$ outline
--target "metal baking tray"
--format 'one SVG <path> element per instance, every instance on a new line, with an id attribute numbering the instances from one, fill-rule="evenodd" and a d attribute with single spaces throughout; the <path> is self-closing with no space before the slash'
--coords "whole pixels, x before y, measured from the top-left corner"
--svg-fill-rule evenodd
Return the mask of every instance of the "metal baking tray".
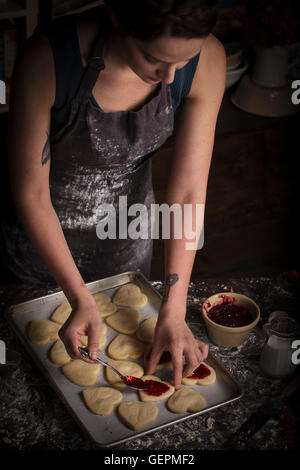
<path id="1" fill-rule="evenodd" d="M 201 412 L 177 414 L 171 412 L 167 409 L 165 401 L 155 403 L 159 410 L 157 419 L 142 430 L 136 431 L 129 429 L 120 419 L 115 408 L 111 414 L 106 416 L 96 415 L 89 411 L 83 400 L 82 391 L 85 387 L 78 386 L 70 382 L 61 371 L 61 367 L 52 363 L 48 355 L 54 340 L 44 345 L 36 345 L 31 343 L 27 336 L 27 327 L 32 319 L 49 319 L 56 307 L 67 300 L 65 294 L 62 291 L 9 307 L 6 311 L 6 316 L 10 324 L 34 360 L 79 424 L 100 447 L 107 448 L 144 435 L 171 425 L 210 411 L 239 399 L 243 393 L 240 385 L 210 353 L 206 361 L 216 370 L 216 382 L 209 386 L 191 386 L 203 395 L 207 402 L 207 407 Z M 140 272 L 131 271 L 86 284 L 92 294 L 103 292 L 111 296 L 121 286 L 128 283 L 136 283 L 149 298 L 146 306 L 139 309 L 141 313 L 141 321 L 152 316 L 157 317 L 161 301 L 161 296 Z M 123 401 L 135 401 L 140 402 L 138 392 L 128 388 L 122 388 Z M 164 380 L 172 381 L 172 368 L 156 370 L 155 375 Z M 96 382 L 92 387 L 110 385 L 104 377 L 103 368 L 101 369 Z M 107 325 L 107 338 L 106 347 L 118 333 Z M 143 366 L 143 357 L 135 361 Z M 103 346 L 102 351 L 106 352 Z"/>

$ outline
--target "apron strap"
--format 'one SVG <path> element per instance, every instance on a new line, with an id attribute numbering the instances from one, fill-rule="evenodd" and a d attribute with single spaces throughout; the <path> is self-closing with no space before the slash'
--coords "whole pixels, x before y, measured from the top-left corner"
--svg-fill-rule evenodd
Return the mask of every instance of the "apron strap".
<path id="1" fill-rule="evenodd" d="M 87 102 L 90 98 L 91 94 L 100 72 L 102 70 L 106 67 L 102 56 L 103 48 L 105 42 L 111 31 L 111 27 L 107 27 L 103 31 L 103 28 L 97 40 L 93 49 L 93 54 L 88 60 L 88 65 L 85 71 L 83 76 L 82 81 L 77 94 L 76 99 L 82 103 Z"/>

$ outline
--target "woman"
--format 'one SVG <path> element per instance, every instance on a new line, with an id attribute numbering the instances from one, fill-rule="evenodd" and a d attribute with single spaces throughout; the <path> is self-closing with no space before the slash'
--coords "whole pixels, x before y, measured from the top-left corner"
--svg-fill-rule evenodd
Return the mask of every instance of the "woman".
<path id="1" fill-rule="evenodd" d="M 79 358 L 80 335 L 88 335 L 88 350 L 91 359 L 98 353 L 98 340 L 101 327 L 97 306 L 84 283 L 126 271 L 139 269 L 149 277 L 152 252 L 152 238 L 101 240 L 97 237 L 96 227 L 103 215 L 99 209 L 103 203 L 118 204 L 120 195 L 127 196 L 127 205 L 142 203 L 149 209 L 154 200 L 151 179 L 151 156 L 173 132 L 173 113 L 182 101 L 166 198 L 167 204 L 204 204 L 217 116 L 224 91 L 225 77 L 225 55 L 222 45 L 210 33 L 216 21 L 216 0 L 130 0 L 107 0 L 104 6 L 84 16 L 75 16 L 52 23 L 48 29 L 34 35 L 28 43 L 16 69 L 11 102 L 9 142 L 9 152 L 12 192 L 19 219 L 27 235 L 17 223 L 8 223 L 3 227 L 10 269 L 22 282 L 44 282 L 54 278 L 61 287 L 72 307 L 72 314 L 59 333 L 71 358 Z M 174 386 L 180 387 L 182 375 L 188 376 L 208 354 L 207 345 L 196 340 L 185 322 L 187 294 L 195 253 L 185 249 L 186 239 L 175 239 L 173 228 L 170 239 L 165 241 L 165 290 L 155 333 L 155 337 L 147 373 L 154 373 L 163 350 L 170 350 L 174 367 Z"/>

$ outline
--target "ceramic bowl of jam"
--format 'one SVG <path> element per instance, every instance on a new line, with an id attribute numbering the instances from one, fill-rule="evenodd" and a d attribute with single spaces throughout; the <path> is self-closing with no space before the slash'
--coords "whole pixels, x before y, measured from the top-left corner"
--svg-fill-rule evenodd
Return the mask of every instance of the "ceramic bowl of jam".
<path id="1" fill-rule="evenodd" d="M 208 298 L 204 303 L 202 307 L 202 314 L 207 330 L 208 335 L 212 342 L 216 345 L 229 348 L 238 346 L 245 342 L 251 331 L 258 322 L 260 318 L 260 310 L 258 306 L 253 300 L 246 296 L 238 293 L 218 293 Z"/>

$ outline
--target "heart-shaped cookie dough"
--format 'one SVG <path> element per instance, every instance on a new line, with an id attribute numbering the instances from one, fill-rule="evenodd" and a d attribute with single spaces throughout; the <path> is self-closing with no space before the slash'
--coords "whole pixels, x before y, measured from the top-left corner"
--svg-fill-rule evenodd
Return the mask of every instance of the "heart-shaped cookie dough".
<path id="1" fill-rule="evenodd" d="M 91 386 L 96 382 L 97 376 L 100 370 L 100 364 L 94 364 L 88 363 L 79 359 L 75 359 L 77 360 L 72 360 L 64 365 L 61 368 L 64 375 L 73 383 L 77 385 L 84 386 Z"/>
<path id="2" fill-rule="evenodd" d="M 133 334 L 139 328 L 140 313 L 138 310 L 131 308 L 125 308 L 120 310 L 109 316 L 105 320 L 107 324 L 117 331 L 124 334 Z"/>
<path id="3" fill-rule="evenodd" d="M 53 345 L 50 351 L 50 358 L 52 362 L 59 365 L 63 365 L 71 360 L 71 358 L 67 352 L 64 344 L 59 338 Z M 101 331 L 99 339 L 99 347 L 105 346 L 106 340 L 107 326 L 103 324 L 101 327 Z M 80 336 L 80 340 L 83 346 L 88 346 L 88 336 Z"/>
<path id="4" fill-rule="evenodd" d="M 120 360 L 129 358 L 136 359 L 142 356 L 144 351 L 144 345 L 139 341 L 129 336 L 122 334 L 118 334 L 112 341 L 109 345 L 107 351 L 109 356 L 114 359 Z"/>
<path id="5" fill-rule="evenodd" d="M 146 295 L 142 293 L 139 287 L 133 284 L 127 284 L 118 289 L 113 297 L 113 301 L 116 305 L 120 306 L 138 308 L 144 307 L 148 303 L 148 299 Z"/>
<path id="6" fill-rule="evenodd" d="M 174 393 L 175 389 L 173 385 L 167 382 L 163 381 L 159 378 L 155 376 L 151 375 L 142 376 L 142 380 L 149 384 L 149 389 L 144 391 L 138 391 L 141 400 L 144 402 L 162 401 L 169 397 Z"/>
<path id="7" fill-rule="evenodd" d="M 99 348 L 103 347 L 105 345 L 107 338 L 107 327 L 103 322 L 101 325 L 101 329 L 99 339 Z M 81 343 L 85 346 L 88 346 L 88 336 L 81 336 L 80 339 Z"/>
<path id="8" fill-rule="evenodd" d="M 51 320 L 60 324 L 64 324 L 70 315 L 72 311 L 72 308 L 68 301 L 58 306 L 52 314 L 51 316 Z"/>
<path id="9" fill-rule="evenodd" d="M 128 361 L 122 361 L 112 360 L 107 363 L 112 366 L 117 370 L 123 375 L 133 376 L 140 378 L 144 375 L 144 371 L 142 367 L 138 364 L 134 362 Z M 116 373 L 111 369 L 107 367 L 105 369 L 106 378 L 109 383 L 117 387 L 126 387 L 126 386 L 117 373 Z"/>
<path id="10" fill-rule="evenodd" d="M 93 294 L 93 296 L 96 302 L 101 317 L 105 317 L 114 313 L 117 309 L 117 308 L 115 304 L 111 302 L 111 299 L 109 295 L 102 293 L 95 293 L 97 294 Z"/>
<path id="11" fill-rule="evenodd" d="M 188 377 L 183 377 L 182 380 L 182 384 L 189 385 L 196 385 L 194 384 L 203 385 L 211 385 L 215 382 L 216 378 L 216 374 L 214 369 L 206 363 L 202 362 L 199 367 L 201 373 L 201 369 L 203 366 L 204 372 L 205 374 L 208 368 L 210 373 L 210 374 L 205 377 L 201 378 L 192 378 L 192 375 Z M 198 370 L 196 369 L 193 374 Z"/>
<path id="12" fill-rule="evenodd" d="M 157 319 L 153 317 L 152 317 L 145 319 L 140 325 L 136 332 L 136 336 L 142 341 L 148 343 L 153 343 L 154 339 L 155 327 L 156 327 Z"/>
<path id="13" fill-rule="evenodd" d="M 113 410 L 114 406 L 122 401 L 122 393 L 114 388 L 108 387 L 99 387 L 97 388 L 91 388 L 83 390 L 83 394 L 84 400 L 86 404 L 90 411 L 101 416 L 110 414 Z"/>
<path id="14" fill-rule="evenodd" d="M 50 358 L 52 362 L 58 365 L 62 365 L 65 364 L 71 360 L 71 358 L 67 352 L 64 344 L 59 338 L 53 345 L 50 351 Z"/>
<path id="15" fill-rule="evenodd" d="M 122 402 L 118 407 L 118 413 L 121 418 L 127 426 L 134 430 L 138 430 L 143 428 L 154 421 L 158 414 L 158 408 L 154 404 L 150 403 L 124 402 Z"/>
<path id="16" fill-rule="evenodd" d="M 196 412 L 206 408 L 207 404 L 203 396 L 196 391 L 191 388 L 183 387 L 178 390 L 168 399 L 167 406 L 170 411 L 176 413 L 184 413 L 188 411 L 192 412 Z"/>
<path id="17" fill-rule="evenodd" d="M 28 336 L 32 343 L 40 345 L 45 344 L 49 341 L 54 339 L 58 339 L 58 332 L 61 327 L 61 325 L 57 323 L 47 320 L 32 320 L 29 325 L 28 332 Z"/>

